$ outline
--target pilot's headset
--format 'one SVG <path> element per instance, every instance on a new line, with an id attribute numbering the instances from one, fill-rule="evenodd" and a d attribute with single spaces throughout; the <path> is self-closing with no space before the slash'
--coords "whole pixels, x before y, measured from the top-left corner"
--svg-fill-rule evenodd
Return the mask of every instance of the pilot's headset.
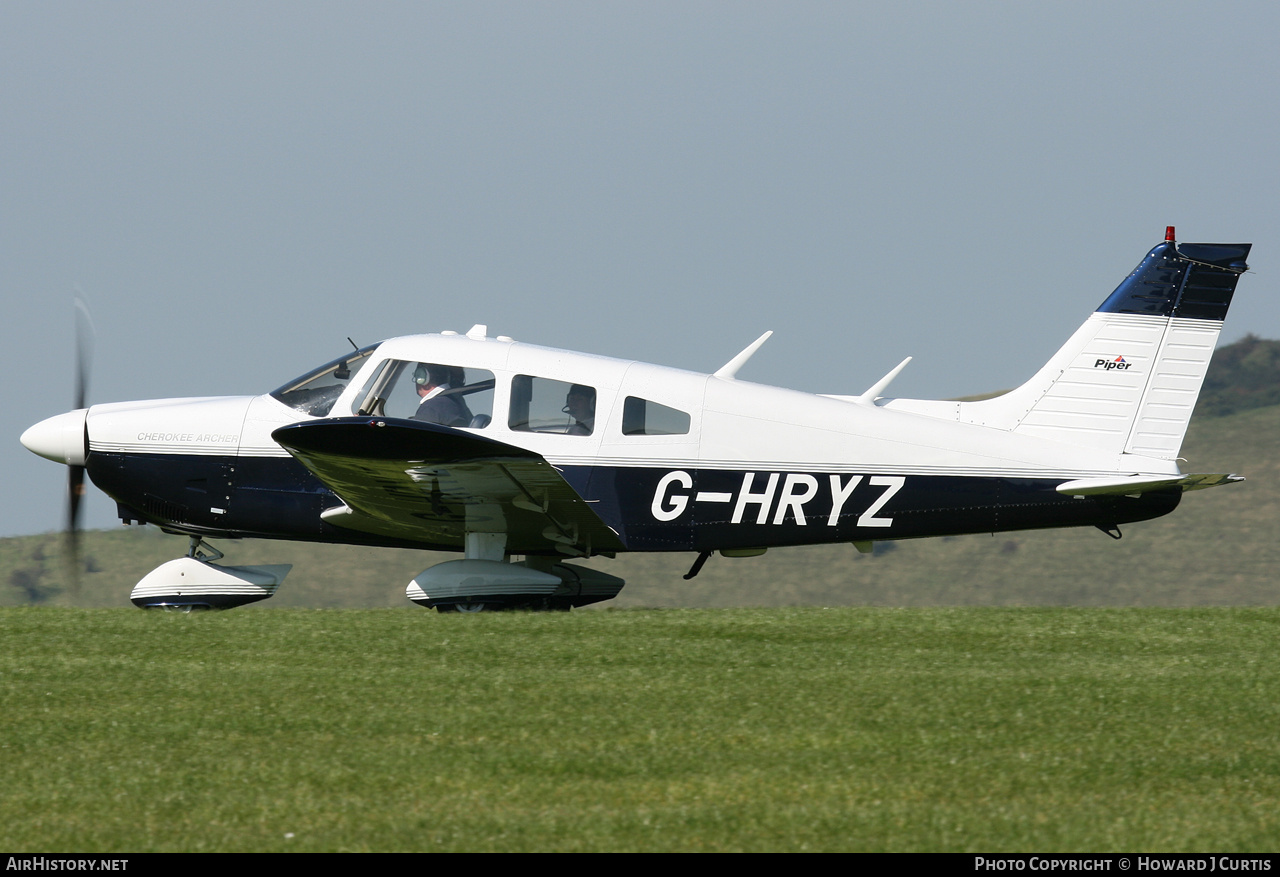
<path id="1" fill-rule="evenodd" d="M 589 404 L 589 410 L 594 413 L 595 392 L 593 388 L 588 386 L 577 384 L 573 384 L 566 395 L 566 402 L 561 411 L 566 414 L 571 413 L 568 399 L 576 394 L 586 398 Z"/>
<path id="2" fill-rule="evenodd" d="M 423 363 L 419 363 L 414 372 L 414 383 L 418 386 L 434 386 L 448 383 L 449 373 L 447 368 L 440 366 L 434 366 Z"/>

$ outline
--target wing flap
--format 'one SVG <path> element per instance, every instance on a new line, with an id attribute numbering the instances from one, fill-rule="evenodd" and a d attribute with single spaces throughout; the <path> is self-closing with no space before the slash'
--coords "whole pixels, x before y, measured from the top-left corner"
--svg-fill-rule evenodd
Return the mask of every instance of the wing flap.
<path id="1" fill-rule="evenodd" d="M 507 533 L 507 553 L 537 553 L 551 550 L 572 555 L 621 550 L 621 541 L 552 465 L 536 453 L 472 433 L 425 422 L 387 418 L 340 418 L 287 425 L 273 432 L 273 438 L 336 494 L 345 505 L 324 511 L 322 518 L 329 523 L 358 531 L 461 549 L 467 532 Z"/>

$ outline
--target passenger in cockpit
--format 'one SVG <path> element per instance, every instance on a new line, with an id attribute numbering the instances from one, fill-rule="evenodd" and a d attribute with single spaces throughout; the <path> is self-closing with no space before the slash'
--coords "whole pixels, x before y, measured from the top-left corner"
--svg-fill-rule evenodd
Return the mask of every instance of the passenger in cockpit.
<path id="1" fill-rule="evenodd" d="M 467 427 L 472 419 L 472 414 L 461 395 L 451 391 L 461 389 L 465 383 L 464 371 L 460 368 L 431 363 L 419 363 L 413 375 L 418 395 L 421 400 L 412 419 L 454 427 Z"/>
<path id="2" fill-rule="evenodd" d="M 574 420 L 573 424 L 568 427 L 565 434 L 574 435 L 591 435 L 593 430 L 595 411 L 595 390 L 591 387 L 576 384 L 571 386 L 566 396 L 566 403 L 562 411 L 569 414 Z"/>

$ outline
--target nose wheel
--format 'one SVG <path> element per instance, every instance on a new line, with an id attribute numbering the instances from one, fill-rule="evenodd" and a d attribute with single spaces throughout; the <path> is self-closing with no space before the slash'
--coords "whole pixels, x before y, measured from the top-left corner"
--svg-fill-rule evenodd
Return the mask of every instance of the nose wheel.
<path id="1" fill-rule="evenodd" d="M 218 565 L 212 561 L 223 557 L 221 552 L 196 537 L 191 537 L 187 555 L 161 565 L 141 579 L 131 593 L 130 599 L 138 608 L 186 612 L 211 609 L 227 609 L 269 598 L 273 595 L 292 567 L 288 564 L 245 566 Z"/>

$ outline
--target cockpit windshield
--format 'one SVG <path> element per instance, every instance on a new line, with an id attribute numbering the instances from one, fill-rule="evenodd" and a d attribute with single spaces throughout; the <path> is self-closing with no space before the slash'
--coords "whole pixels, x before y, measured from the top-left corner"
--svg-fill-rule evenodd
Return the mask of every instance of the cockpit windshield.
<path id="1" fill-rule="evenodd" d="M 374 344 L 345 355 L 313 370 L 273 391 L 270 395 L 287 406 L 312 417 L 323 417 L 328 415 L 338 397 L 342 394 L 353 375 L 357 373 L 367 358 L 379 345 Z"/>

